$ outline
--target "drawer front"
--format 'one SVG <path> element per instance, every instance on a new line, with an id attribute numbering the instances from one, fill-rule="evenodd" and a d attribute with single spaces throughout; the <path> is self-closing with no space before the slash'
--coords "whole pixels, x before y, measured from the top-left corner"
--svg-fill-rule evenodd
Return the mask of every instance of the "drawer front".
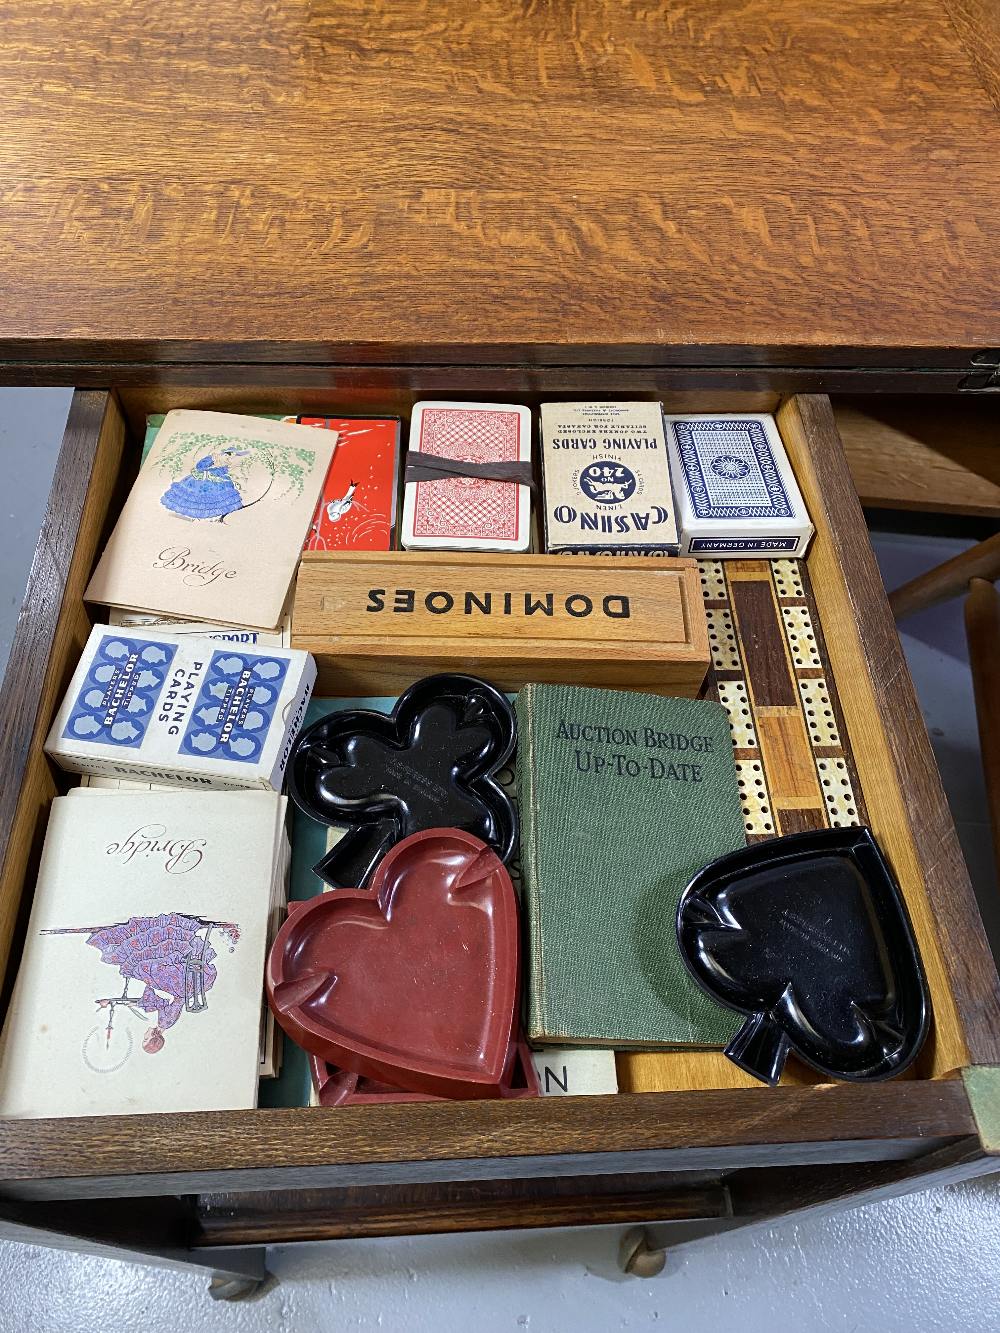
<path id="1" fill-rule="evenodd" d="M 807 567 L 871 824 L 891 859 L 908 899 L 934 995 L 935 1033 L 916 1079 L 869 1087 L 730 1087 L 729 1066 L 716 1051 L 677 1057 L 677 1090 L 595 1098 L 131 1117 L 0 1122 L 0 1197 L 97 1197 L 284 1188 L 375 1186 L 502 1178 L 567 1177 L 907 1158 L 975 1135 L 962 1083 L 942 1077 L 963 1065 L 1000 1063 L 998 983 L 827 398 L 686 392 L 666 397 L 669 410 L 775 410 L 817 531 Z M 86 580 L 138 451 L 124 442 L 146 413 L 182 404 L 263 410 L 373 409 L 370 399 L 324 398 L 317 390 L 159 390 L 76 394 L 0 707 L 0 745 L 7 767 L 0 819 L 0 944 L 16 961 L 49 802 L 60 783 L 41 753 L 41 742 L 84 640 L 89 622 L 81 600 Z M 396 382 L 379 407 L 404 410 L 428 390 L 415 369 Z M 514 392 L 522 401 L 537 402 L 539 391 L 526 371 Z M 473 390 L 455 371 L 453 396 Z"/>

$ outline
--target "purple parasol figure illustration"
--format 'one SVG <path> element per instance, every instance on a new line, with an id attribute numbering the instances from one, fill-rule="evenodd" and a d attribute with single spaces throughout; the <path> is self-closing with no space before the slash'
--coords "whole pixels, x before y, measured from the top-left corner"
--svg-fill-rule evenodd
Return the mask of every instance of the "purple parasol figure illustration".
<path id="1" fill-rule="evenodd" d="M 165 1046 L 165 1032 L 175 1025 L 183 1012 L 196 1013 L 207 1009 L 207 993 L 215 985 L 217 952 L 209 941 L 214 932 L 228 940 L 231 953 L 240 937 L 237 923 L 213 921 L 177 913 L 162 913 L 157 916 L 130 917 L 127 921 L 108 925 L 44 930 L 43 935 L 84 934 L 87 943 L 100 951 L 102 961 L 117 967 L 126 984 L 120 996 L 96 998 L 96 1008 L 108 1010 L 108 1025 L 95 1028 L 84 1041 L 83 1060 L 97 1072 L 111 1072 L 126 1062 L 133 1048 L 132 1033 L 120 1031 L 113 1045 L 115 1011 L 123 1007 L 146 1023 L 155 1014 L 154 1022 L 144 1033 L 141 1046 L 149 1054 L 155 1054 Z M 140 994 L 129 994 L 133 982 L 143 986 Z"/>

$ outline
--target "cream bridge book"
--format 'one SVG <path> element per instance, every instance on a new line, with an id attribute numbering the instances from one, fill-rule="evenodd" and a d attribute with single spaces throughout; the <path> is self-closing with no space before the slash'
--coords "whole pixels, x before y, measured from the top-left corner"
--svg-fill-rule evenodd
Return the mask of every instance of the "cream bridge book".
<path id="1" fill-rule="evenodd" d="M 101 795 L 61 797 L 53 801 L 22 959 L 0 1046 L 0 1115 L 22 1117 L 245 1109 L 255 1106 L 261 1054 L 263 968 L 277 862 L 283 857 L 285 797 L 263 792 L 110 792 Z"/>
<path id="2" fill-rule="evenodd" d="M 335 449 L 336 433 L 264 419 L 223 413 L 180 410 L 169 412 L 141 469 L 86 592 L 88 602 L 270 630 L 279 625 L 285 600 Z"/>

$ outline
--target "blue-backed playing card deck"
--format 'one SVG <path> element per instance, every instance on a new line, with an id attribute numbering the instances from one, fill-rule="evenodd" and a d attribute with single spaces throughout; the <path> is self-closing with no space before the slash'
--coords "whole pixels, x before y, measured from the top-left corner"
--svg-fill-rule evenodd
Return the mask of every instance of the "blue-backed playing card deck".
<path id="1" fill-rule="evenodd" d="M 222 789 L 259 788 L 280 791 L 291 746 L 302 722 L 316 676 L 315 660 L 302 650 L 249 645 L 168 633 L 154 628 L 95 625 L 46 741 L 45 750 L 64 770 L 132 781 Z"/>
<path id="2" fill-rule="evenodd" d="M 804 556 L 814 530 L 774 419 L 766 414 L 663 414 L 680 539 L 679 554 L 719 558 L 758 556 L 791 558 Z"/>

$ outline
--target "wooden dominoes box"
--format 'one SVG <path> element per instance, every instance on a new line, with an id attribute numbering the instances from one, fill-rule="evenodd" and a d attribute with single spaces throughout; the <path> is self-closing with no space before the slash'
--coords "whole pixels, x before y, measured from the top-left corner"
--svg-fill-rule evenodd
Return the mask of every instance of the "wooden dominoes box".
<path id="1" fill-rule="evenodd" d="M 471 671 L 511 690 L 530 682 L 584 684 L 695 696 L 703 682 L 711 655 L 696 561 L 651 558 L 417 553 L 308 553 L 301 562 L 293 609 L 292 643 L 317 657 L 320 693 L 347 694 L 397 693 L 415 680 L 435 671 Z"/>

